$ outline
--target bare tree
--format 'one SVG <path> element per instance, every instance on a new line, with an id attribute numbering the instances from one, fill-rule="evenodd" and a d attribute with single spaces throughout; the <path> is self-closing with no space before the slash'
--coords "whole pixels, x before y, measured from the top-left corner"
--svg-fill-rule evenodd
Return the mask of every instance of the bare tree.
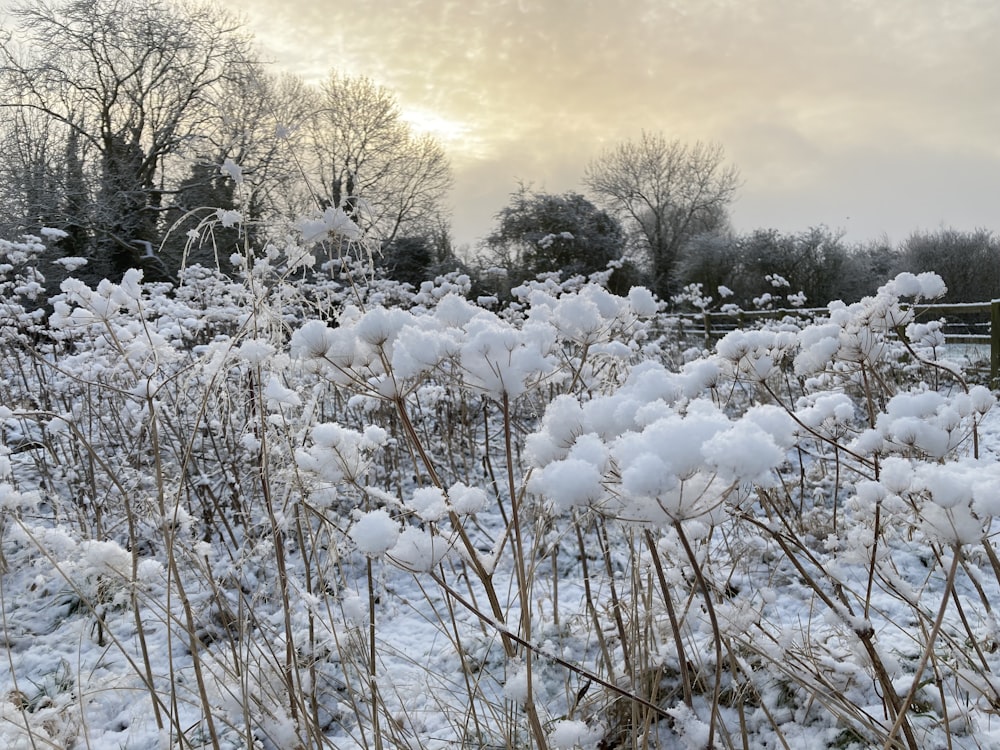
<path id="1" fill-rule="evenodd" d="M 34 110 L 76 135 L 79 151 L 92 156 L 89 166 L 97 186 L 87 219 L 105 270 L 113 274 L 137 263 L 143 243 L 157 244 L 159 215 L 168 185 L 164 163 L 196 139 L 211 113 L 211 92 L 249 53 L 249 40 L 220 9 L 206 5 L 172 5 L 160 0 L 70 0 L 56 5 L 39 0 L 12 10 L 18 24 L 17 35 L 0 43 L 0 83 L 4 107 Z"/>
<path id="2" fill-rule="evenodd" d="M 255 221 L 280 215 L 297 216 L 307 207 L 307 194 L 301 187 L 307 166 L 299 162 L 301 152 L 305 146 L 309 122 L 316 105 L 315 93 L 298 77 L 288 74 L 273 76 L 255 64 L 246 64 L 240 73 L 224 82 L 216 103 L 216 122 L 209 137 L 210 145 L 202 156 L 219 166 L 228 158 L 240 168 L 244 186 L 241 209 L 248 220 Z"/>
<path id="3" fill-rule="evenodd" d="M 166 205 L 165 235 L 159 256 L 172 274 L 184 264 L 199 263 L 230 271 L 229 257 L 245 247 L 258 247 L 266 237 L 280 235 L 292 220 L 314 203 L 304 185 L 305 171 L 298 158 L 314 103 L 307 85 L 292 75 L 272 76 L 253 62 L 239 67 L 216 86 L 213 115 L 204 128 L 186 170 Z M 237 209 L 244 219 L 239 227 L 221 227 L 211 220 L 217 209 Z M 201 236 L 193 243 L 188 234 L 193 230 Z"/>
<path id="4" fill-rule="evenodd" d="M 313 119 L 312 144 L 319 176 L 319 194 L 324 204 L 342 207 L 364 230 L 375 232 L 386 243 L 400 236 L 421 234 L 423 225 L 432 223 L 441 213 L 443 200 L 452 180 L 450 166 L 441 145 L 430 135 L 415 135 L 402 118 L 395 96 L 366 77 L 346 77 L 333 72 L 322 88 L 319 107 Z"/>
<path id="5" fill-rule="evenodd" d="M 606 151 L 587 167 L 584 182 L 597 197 L 621 217 L 648 261 L 654 290 L 662 297 L 668 297 L 672 290 L 672 273 L 682 248 L 689 239 L 703 232 L 715 230 L 726 224 L 726 211 L 739 185 L 739 173 L 735 167 L 725 164 L 722 146 L 698 142 L 690 146 L 678 140 L 667 140 L 663 135 L 643 132 L 638 141 L 626 141 Z"/>

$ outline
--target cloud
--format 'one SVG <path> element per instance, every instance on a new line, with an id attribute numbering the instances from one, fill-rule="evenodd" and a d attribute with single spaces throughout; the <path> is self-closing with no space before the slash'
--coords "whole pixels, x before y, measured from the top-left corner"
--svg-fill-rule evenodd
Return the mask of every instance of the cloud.
<path id="1" fill-rule="evenodd" d="M 763 206 L 769 196 L 796 189 L 823 195 L 825 180 L 894 186 L 892 201 L 902 203 L 911 187 L 872 171 L 884 168 L 923 171 L 950 163 L 973 169 L 977 158 L 992 164 L 1000 154 L 995 124 L 1000 120 L 1000 48 L 994 41 L 1000 26 L 1000 5 L 991 0 L 879 0 L 802 0 L 781 3 L 767 0 L 414 0 L 324 4 L 295 0 L 243 0 L 240 6 L 278 63 L 308 77 L 321 78 L 331 69 L 370 76 L 396 92 L 403 107 L 439 116 L 457 134 L 446 143 L 457 167 L 456 205 L 468 194 L 509 193 L 513 178 L 552 183 L 551 190 L 579 189 L 579 183 L 563 187 L 563 179 L 579 179 L 587 162 L 606 146 L 650 129 L 674 137 L 720 141 L 744 173 L 746 205 Z M 469 191 L 472 180 L 495 180 L 496 188 Z M 881 153 L 892 153 L 892 159 L 871 159 Z"/>

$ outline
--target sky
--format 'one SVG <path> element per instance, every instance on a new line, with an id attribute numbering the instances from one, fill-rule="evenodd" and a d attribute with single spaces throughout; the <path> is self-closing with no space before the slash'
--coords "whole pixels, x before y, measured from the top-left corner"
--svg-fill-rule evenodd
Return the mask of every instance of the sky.
<path id="1" fill-rule="evenodd" d="M 858 243 L 884 236 L 897 243 L 916 230 L 1000 228 L 1000 4 L 993 0 L 378 0 L 348 3 L 306 0 L 226 0 L 225 5 L 243 16 L 264 54 L 278 67 L 318 83 L 332 71 L 368 76 L 394 92 L 408 121 L 438 137 L 450 156 L 456 178 L 451 203 L 454 240 L 471 245 L 490 231 L 494 217 L 521 181 L 543 192 L 585 191 L 582 180 L 587 164 L 604 150 L 649 130 L 687 142 L 716 141 L 741 172 L 742 186 L 730 214 L 738 232 L 767 226 L 794 233 L 822 223 Z"/>

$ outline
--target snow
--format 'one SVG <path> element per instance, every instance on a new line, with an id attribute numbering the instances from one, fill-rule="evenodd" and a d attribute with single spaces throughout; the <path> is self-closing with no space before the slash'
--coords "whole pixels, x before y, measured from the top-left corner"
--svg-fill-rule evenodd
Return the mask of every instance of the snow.
<path id="1" fill-rule="evenodd" d="M 578 505 L 585 505 L 603 497 L 603 489 L 601 485 L 602 474 L 599 469 L 585 460 L 569 458 L 549 464 L 532 478 L 530 486 L 532 491 L 560 510 L 568 509 Z"/>
<path id="2" fill-rule="evenodd" d="M 728 430 L 717 434 L 704 443 L 701 453 L 711 466 L 715 467 L 725 480 L 735 482 L 751 482 L 766 487 L 772 484 L 771 472 L 785 460 L 785 452 L 776 445 L 765 431 L 752 422 L 741 421 Z"/>
<path id="3" fill-rule="evenodd" d="M 909 272 L 905 272 L 900 274 L 887 284 L 885 288 L 889 293 L 904 297 L 912 297 L 922 299 L 933 299 L 943 296 L 947 291 L 941 278 L 932 272 L 925 272 L 915 275 Z"/>
<path id="4" fill-rule="evenodd" d="M 354 333 L 362 341 L 374 347 L 381 347 L 395 340 L 404 326 L 410 320 L 410 316 L 404 311 L 397 309 L 389 309 L 382 307 L 377 307 L 365 313 L 354 327 Z"/>
<path id="5" fill-rule="evenodd" d="M 262 364 L 275 355 L 276 349 L 270 342 L 257 339 L 250 339 L 243 342 L 239 349 L 239 355 L 247 361 L 254 364 Z"/>
<path id="6" fill-rule="evenodd" d="M 512 665 L 508 667 L 508 675 L 504 683 L 503 692 L 506 698 L 515 703 L 523 706 L 528 701 L 528 672 L 524 665 Z"/>
<path id="7" fill-rule="evenodd" d="M 438 521 L 447 514 L 448 508 L 446 496 L 438 487 L 423 487 L 415 490 L 407 504 L 420 518 L 426 521 Z"/>
<path id="8" fill-rule="evenodd" d="M 670 469 L 668 465 L 658 455 L 646 452 L 635 457 L 622 472 L 621 481 L 623 490 L 634 496 L 653 498 L 664 495 L 677 487 L 680 480 Z"/>
<path id="9" fill-rule="evenodd" d="M 72 273 L 86 265 L 89 261 L 85 258 L 73 256 L 55 259 L 53 262 L 62 266 L 70 273 Z"/>
<path id="10" fill-rule="evenodd" d="M 398 522 L 391 517 L 386 509 L 377 509 L 372 511 L 361 513 L 349 532 L 350 537 L 361 552 L 370 556 L 378 556 L 383 554 L 396 544 L 400 536 L 400 527 Z"/>
<path id="11" fill-rule="evenodd" d="M 340 208 L 329 207 L 319 217 L 302 218 L 296 223 L 296 227 L 302 236 L 303 243 L 309 244 L 325 240 L 331 236 L 340 236 L 350 240 L 359 240 L 362 234 L 360 229 L 354 221 Z"/>
<path id="12" fill-rule="evenodd" d="M 393 349 L 392 358 L 392 369 L 396 379 L 412 379 L 429 372 L 439 365 L 444 358 L 450 354 L 454 345 L 453 340 L 445 333 L 415 326 L 406 326 L 402 330 Z"/>
<path id="13" fill-rule="evenodd" d="M 238 185 L 243 184 L 243 172 L 241 167 L 232 161 L 232 159 L 227 157 L 220 168 L 220 173 L 228 176 Z"/>
<path id="14" fill-rule="evenodd" d="M 658 304 L 653 294 L 646 287 L 631 287 L 628 296 L 628 300 L 631 307 L 635 314 L 644 317 L 648 317 L 656 314 L 658 308 Z"/>
<path id="15" fill-rule="evenodd" d="M 37 359 L 17 342 L 36 320 L 12 305 L 0 376 L 0 567 L 7 666 L 0 677 L 0 747 L 200 747 L 218 747 L 375 746 L 427 748 L 528 746 L 544 740 L 553 748 L 594 748 L 635 741 L 656 748 L 727 746 L 805 748 L 883 746 L 888 712 L 873 658 L 899 693 L 924 683 L 906 717 L 918 747 L 982 748 L 1000 745 L 994 717 L 1000 584 L 990 556 L 1000 504 L 1000 423 L 992 391 L 928 368 L 888 335 L 906 317 L 899 296 L 926 298 L 942 291 L 935 276 L 902 276 L 857 305 L 832 305 L 816 320 L 730 333 L 710 351 L 666 333 L 658 299 L 642 288 L 619 298 L 595 284 L 544 279 L 524 284 L 518 308 L 487 311 L 460 296 L 467 283 L 456 277 L 430 282 L 414 293 L 377 284 L 297 291 L 277 250 L 240 270 L 242 281 L 205 281 L 208 290 L 163 294 L 135 273 L 93 289 L 71 279 L 53 304 Z M 335 209 L 300 221 L 304 242 L 320 241 L 346 226 Z M 329 316 L 312 314 L 320 291 L 336 301 Z M 931 326 L 921 357 L 943 357 Z M 689 703 L 680 687 L 680 664 L 693 675 Z M 222 172 L 239 181 L 235 163 Z"/>
<path id="16" fill-rule="evenodd" d="M 453 510 L 460 515 L 474 514 L 485 509 L 489 499 L 485 491 L 477 487 L 471 487 L 461 482 L 457 482 L 448 489 L 448 501 Z"/>
<path id="17" fill-rule="evenodd" d="M 298 407 L 302 405 L 301 397 L 293 390 L 284 386 L 276 376 L 272 375 L 263 393 L 265 397 L 270 403 L 281 406 L 285 406 Z"/>
<path id="18" fill-rule="evenodd" d="M 429 532 L 413 527 L 407 527 L 400 533 L 393 546 L 387 552 L 393 563 L 403 569 L 417 573 L 431 571 L 440 563 L 448 550 L 448 545 L 439 537 Z"/>
<path id="19" fill-rule="evenodd" d="M 549 737 L 551 745 L 559 750 L 572 750 L 576 748 L 586 749 L 595 748 L 600 740 L 602 733 L 601 728 L 592 728 L 582 721 L 578 720 L 560 720 L 555 723 Z"/>
<path id="20" fill-rule="evenodd" d="M 290 349 L 293 356 L 318 359 L 324 357 L 333 344 L 334 333 L 325 322 L 317 320 L 310 320 L 298 328 L 293 334 L 290 341 Z"/>
<path id="21" fill-rule="evenodd" d="M 239 211 L 218 209 L 216 213 L 216 220 L 225 228 L 230 228 L 242 223 L 244 221 Z"/>

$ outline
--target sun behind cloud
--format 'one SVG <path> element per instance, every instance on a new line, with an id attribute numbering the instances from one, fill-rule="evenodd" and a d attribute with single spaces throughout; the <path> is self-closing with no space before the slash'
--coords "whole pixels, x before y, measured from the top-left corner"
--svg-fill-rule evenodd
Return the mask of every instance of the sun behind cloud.
<path id="1" fill-rule="evenodd" d="M 491 150 L 487 140 L 482 134 L 478 134 L 475 125 L 470 122 L 451 118 L 440 113 L 425 108 L 402 105 L 401 110 L 401 118 L 418 134 L 426 134 L 434 137 L 448 153 L 452 160 L 459 163 L 489 158 Z"/>

